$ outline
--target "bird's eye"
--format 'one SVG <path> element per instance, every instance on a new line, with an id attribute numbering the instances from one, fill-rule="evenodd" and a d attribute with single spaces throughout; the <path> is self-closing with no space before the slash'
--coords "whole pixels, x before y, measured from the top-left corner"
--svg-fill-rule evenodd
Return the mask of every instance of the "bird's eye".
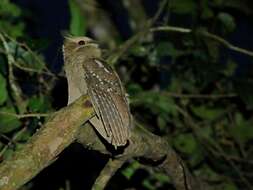
<path id="1" fill-rule="evenodd" d="M 83 40 L 81 40 L 77 43 L 80 45 L 85 45 L 85 41 Z"/>

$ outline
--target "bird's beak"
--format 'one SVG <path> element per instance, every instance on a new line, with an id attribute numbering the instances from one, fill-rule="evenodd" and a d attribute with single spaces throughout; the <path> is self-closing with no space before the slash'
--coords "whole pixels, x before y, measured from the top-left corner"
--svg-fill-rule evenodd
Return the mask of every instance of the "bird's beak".
<path id="1" fill-rule="evenodd" d="M 94 40 L 91 40 L 87 43 L 94 44 L 98 44 L 98 41 Z"/>
<path id="2" fill-rule="evenodd" d="M 61 33 L 65 41 L 66 40 L 72 40 L 70 39 L 74 37 L 70 34 L 70 33 L 66 31 L 62 31 Z"/>

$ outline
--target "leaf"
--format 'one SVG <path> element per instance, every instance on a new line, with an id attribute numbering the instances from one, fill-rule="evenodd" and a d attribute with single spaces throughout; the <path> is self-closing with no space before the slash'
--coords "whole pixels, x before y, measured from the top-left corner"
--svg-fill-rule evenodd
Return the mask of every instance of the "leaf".
<path id="1" fill-rule="evenodd" d="M 160 57 L 166 56 L 177 57 L 183 54 L 183 52 L 179 50 L 176 49 L 172 43 L 168 42 L 160 42 L 157 47 L 156 49 L 157 53 L 157 56 Z"/>
<path id="2" fill-rule="evenodd" d="M 25 142 L 29 140 L 32 134 L 31 131 L 27 130 L 21 132 L 23 133 L 21 134 L 16 137 L 16 141 L 23 142 Z"/>
<path id="3" fill-rule="evenodd" d="M 196 175 L 197 176 L 201 176 L 202 179 L 207 179 L 211 182 L 216 182 L 221 180 L 221 177 L 213 170 L 206 164 L 205 164 L 197 170 L 195 171 Z"/>
<path id="4" fill-rule="evenodd" d="M 14 150 L 9 148 L 9 149 L 6 150 L 3 155 L 3 160 L 7 160 L 12 157 L 13 153 L 14 155 Z"/>
<path id="5" fill-rule="evenodd" d="M 200 11 L 201 13 L 201 18 L 204 19 L 210 19 L 214 16 L 214 12 L 213 11 L 210 7 L 209 4 L 210 4 L 209 0 L 202 0 L 201 6 L 200 4 L 202 10 Z"/>
<path id="6" fill-rule="evenodd" d="M 6 86 L 6 81 L 4 77 L 0 74 L 0 105 L 2 104 L 7 100 L 8 94 Z"/>
<path id="7" fill-rule="evenodd" d="M 194 167 L 200 163 L 204 158 L 202 151 L 202 150 L 192 134 L 179 134 L 174 140 L 174 145 L 176 149 L 185 154 L 190 158 L 188 160 L 191 167 Z"/>
<path id="8" fill-rule="evenodd" d="M 75 36 L 83 36 L 86 32 L 86 24 L 85 19 L 81 12 L 79 5 L 77 4 L 75 0 L 69 0 L 69 4 L 71 17 L 70 26 L 70 33 Z"/>
<path id="9" fill-rule="evenodd" d="M 241 113 L 236 113 L 235 118 L 235 122 L 236 126 L 228 128 L 232 136 L 243 145 L 251 140 L 253 140 L 253 132 L 252 121 L 245 120 L 242 115 Z"/>
<path id="10" fill-rule="evenodd" d="M 137 94 L 142 92 L 144 90 L 142 88 L 139 84 L 133 83 L 129 84 L 127 87 L 127 92 L 131 95 L 129 96 L 133 96 Z"/>
<path id="11" fill-rule="evenodd" d="M 154 173 L 154 176 L 159 182 L 164 184 L 165 183 L 170 183 L 171 181 L 170 177 L 169 176 L 162 173 Z"/>
<path id="12" fill-rule="evenodd" d="M 32 52 L 24 51 L 22 55 L 22 57 L 19 57 L 23 60 L 21 62 L 27 67 L 34 69 L 38 71 L 42 71 L 45 67 L 45 63 L 42 58 L 41 56 L 34 54 L 30 53 Z M 35 57 L 36 55 L 36 59 Z"/>
<path id="13" fill-rule="evenodd" d="M 196 1 L 192 0 L 171 0 L 169 4 L 169 8 L 173 11 L 172 12 L 179 14 L 193 14 L 197 12 L 197 6 Z"/>
<path id="14" fill-rule="evenodd" d="M 160 94 L 162 93 L 155 92 L 151 91 L 153 92 L 149 92 L 141 93 L 137 95 L 136 96 L 140 104 L 149 109 L 155 114 L 159 115 L 162 114 L 168 114 L 177 115 L 178 113 L 176 108 L 174 99 L 173 99 L 165 94 L 166 95 Z"/>
<path id="15" fill-rule="evenodd" d="M 224 26 L 227 31 L 230 32 L 234 31 L 236 27 L 236 24 L 233 17 L 229 14 L 224 12 L 220 12 L 222 13 L 219 13 L 217 17 L 218 17 L 218 18 Z"/>
<path id="16" fill-rule="evenodd" d="M 133 46 L 130 50 L 131 53 L 136 56 L 141 57 L 148 55 L 148 49 L 145 47 L 141 45 L 137 45 Z"/>
<path id="17" fill-rule="evenodd" d="M 238 190 L 238 189 L 234 183 L 232 182 L 226 182 L 221 185 L 221 190 Z"/>
<path id="18" fill-rule="evenodd" d="M 11 132 L 20 127 L 22 123 L 14 116 L 5 114 L 0 114 L 0 133 L 7 133 Z M 13 107 L 3 107 L 5 108 L 1 108 L 0 111 L 1 112 L 11 113 L 15 113 L 15 111 Z"/>
<path id="19" fill-rule="evenodd" d="M 183 153 L 190 154 L 194 152 L 194 151 L 197 147 L 197 143 L 195 139 L 192 134 L 181 134 L 177 136 L 174 140 L 174 144 L 175 148 L 179 150 L 179 151 Z"/>
<path id="20" fill-rule="evenodd" d="M 157 122 L 160 129 L 163 130 L 167 127 L 167 122 L 168 118 L 165 116 L 160 114 L 159 116 L 158 114 Z"/>
<path id="21" fill-rule="evenodd" d="M 0 24 L 1 32 L 3 31 L 9 35 L 10 36 L 15 37 L 13 38 L 22 36 L 24 28 L 24 26 L 25 26 L 23 22 L 21 22 L 21 14 L 22 12 L 20 8 L 16 5 L 8 0 L 1 0 L 0 7 L 0 17 L 1 19 Z"/>
<path id="22" fill-rule="evenodd" d="M 180 134 L 174 139 L 173 143 L 176 149 L 185 154 L 190 158 L 188 160 L 191 167 L 194 167 L 200 163 L 204 158 L 202 151 L 202 150 L 196 140 L 192 134 Z"/>
<path id="23" fill-rule="evenodd" d="M 47 112 L 51 107 L 50 102 L 48 98 L 49 97 L 43 96 L 38 97 L 34 96 L 35 97 L 30 98 L 28 103 L 28 107 L 31 112 Z"/>
<path id="24" fill-rule="evenodd" d="M 155 190 L 156 188 L 154 184 L 153 185 L 149 179 L 145 179 L 142 183 L 142 184 L 146 189 L 151 190 Z"/>
<path id="25" fill-rule="evenodd" d="M 203 127 L 200 127 L 198 130 L 198 134 L 203 138 L 205 138 L 203 139 L 210 141 L 208 140 L 212 140 L 213 131 L 211 127 L 207 126 Z"/>
<path id="26" fill-rule="evenodd" d="M 237 63 L 230 59 L 229 59 L 226 65 L 226 67 L 223 72 L 224 75 L 228 77 L 231 77 L 235 72 L 237 67 Z"/>
<path id="27" fill-rule="evenodd" d="M 212 120 L 216 118 L 221 115 L 224 111 L 223 109 L 219 108 L 208 108 L 207 106 L 203 105 L 199 106 L 191 106 L 191 110 L 192 110 L 194 114 L 202 119 L 208 120 Z"/>
<path id="28" fill-rule="evenodd" d="M 31 52 L 27 50 L 22 47 L 16 42 L 10 41 L 9 43 L 8 41 L 8 46 L 12 55 L 15 55 L 17 62 L 18 65 L 26 67 L 37 70 L 38 71 L 42 71 L 45 67 L 45 63 L 42 56 L 38 55 L 34 52 Z"/>
<path id="29" fill-rule="evenodd" d="M 203 11 L 202 12 L 201 18 L 204 19 L 210 19 L 214 16 L 214 12 L 212 11 L 213 10 L 208 7 L 205 7 Z"/>
<path id="30" fill-rule="evenodd" d="M 250 78 L 237 78 L 234 82 L 235 89 L 237 94 L 238 94 L 245 104 L 247 109 L 253 109 L 253 80 Z"/>
<path id="31" fill-rule="evenodd" d="M 140 168 L 140 164 L 136 161 L 133 161 L 129 166 L 122 170 L 122 174 L 128 179 L 132 179 L 131 178 L 134 174 L 136 171 L 136 170 Z"/>

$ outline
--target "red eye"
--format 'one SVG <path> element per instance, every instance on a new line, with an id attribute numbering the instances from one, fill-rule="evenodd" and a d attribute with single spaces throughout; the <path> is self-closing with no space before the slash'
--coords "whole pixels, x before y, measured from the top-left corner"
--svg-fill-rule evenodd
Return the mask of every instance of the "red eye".
<path id="1" fill-rule="evenodd" d="M 85 45 L 85 41 L 81 40 L 77 43 L 80 45 Z"/>

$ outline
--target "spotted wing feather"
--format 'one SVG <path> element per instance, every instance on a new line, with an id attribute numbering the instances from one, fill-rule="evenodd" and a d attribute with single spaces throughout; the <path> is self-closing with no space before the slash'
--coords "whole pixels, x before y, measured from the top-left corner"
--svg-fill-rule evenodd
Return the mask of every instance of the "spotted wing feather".
<path id="1" fill-rule="evenodd" d="M 102 61 L 97 59 L 92 59 L 83 64 L 85 71 L 85 79 L 87 84 L 88 92 L 97 115 L 102 122 L 103 126 L 94 126 L 101 135 L 110 143 L 116 146 L 120 146 L 125 145 L 130 134 L 131 117 L 130 116 L 129 106 L 126 99 L 124 90 L 122 86 L 119 78 L 116 72 Z M 100 129 L 102 127 L 105 129 Z"/>

